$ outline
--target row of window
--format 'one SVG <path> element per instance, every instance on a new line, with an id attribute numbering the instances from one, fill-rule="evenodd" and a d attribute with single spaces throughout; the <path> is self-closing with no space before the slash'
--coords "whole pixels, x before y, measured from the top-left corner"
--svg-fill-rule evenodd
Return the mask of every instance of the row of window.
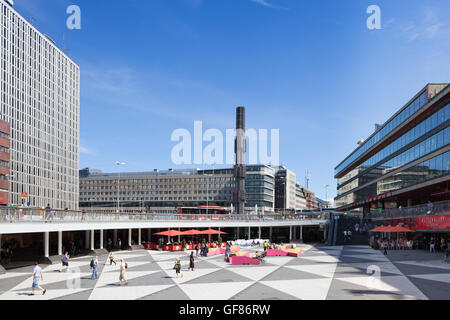
<path id="1" fill-rule="evenodd" d="M 4 138 L 9 139 L 9 134 L 2 132 L 0 132 L 0 138 Z"/>
<path id="2" fill-rule="evenodd" d="M 9 153 L 9 148 L 6 148 L 2 146 L 0 146 L 0 152 L 7 153 Z"/>
<path id="3" fill-rule="evenodd" d="M 380 141 L 402 123 L 408 119 L 427 103 L 427 91 L 422 94 L 407 107 L 404 110 L 388 123 L 371 138 L 366 142 L 358 149 L 348 158 L 336 168 L 335 173 L 336 175 L 345 169 L 349 165 L 354 161 L 365 153 L 377 143 Z"/>
<path id="4" fill-rule="evenodd" d="M 447 121 L 450 117 L 450 104 L 449 104 L 438 111 L 416 126 L 410 130 L 366 161 L 358 167 L 362 171 L 372 166 L 386 158 L 417 139 L 423 136 L 443 123 Z M 345 182 L 339 184 L 338 189 L 342 188 L 345 184 L 350 182 L 352 180 L 345 177 Z"/>
<path id="5" fill-rule="evenodd" d="M 450 143 L 450 127 L 447 128 L 434 135 L 426 140 L 411 148 L 401 154 L 377 167 L 363 176 L 370 175 L 372 181 L 377 179 L 397 169 L 425 156 L 426 155 L 447 145 Z"/>
<path id="6" fill-rule="evenodd" d="M 7 167 L 11 166 L 10 165 L 9 162 L 8 162 L 1 160 L 0 161 L 0 166 Z"/>

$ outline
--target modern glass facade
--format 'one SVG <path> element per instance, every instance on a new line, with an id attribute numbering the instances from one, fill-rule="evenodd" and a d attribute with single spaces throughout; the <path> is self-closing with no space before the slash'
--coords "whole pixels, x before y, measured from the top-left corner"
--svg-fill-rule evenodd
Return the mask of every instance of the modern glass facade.
<path id="1" fill-rule="evenodd" d="M 443 90 L 435 91 L 434 99 L 426 100 L 430 95 L 429 90 L 433 89 L 433 85 L 428 85 L 415 100 L 384 125 L 363 145 L 336 168 L 338 183 L 336 207 L 357 207 L 364 204 L 376 202 L 381 198 L 386 198 L 386 192 L 391 196 L 392 192 L 444 177 L 449 174 L 449 156 L 448 152 L 450 139 L 449 119 L 450 115 L 450 86 L 438 86 Z M 385 139 L 396 127 L 403 127 L 393 135 Z M 380 144 L 369 152 L 366 151 L 378 143 Z"/>

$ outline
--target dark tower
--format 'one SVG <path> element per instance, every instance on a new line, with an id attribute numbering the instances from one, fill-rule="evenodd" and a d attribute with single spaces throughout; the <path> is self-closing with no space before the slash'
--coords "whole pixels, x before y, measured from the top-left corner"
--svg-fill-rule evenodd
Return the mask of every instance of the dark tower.
<path id="1" fill-rule="evenodd" d="M 236 137 L 235 144 L 236 164 L 234 168 L 235 186 L 234 201 L 236 214 L 244 214 L 245 204 L 246 199 L 245 184 L 246 173 L 245 158 L 246 149 L 245 128 L 245 107 L 238 107 L 236 115 Z"/>

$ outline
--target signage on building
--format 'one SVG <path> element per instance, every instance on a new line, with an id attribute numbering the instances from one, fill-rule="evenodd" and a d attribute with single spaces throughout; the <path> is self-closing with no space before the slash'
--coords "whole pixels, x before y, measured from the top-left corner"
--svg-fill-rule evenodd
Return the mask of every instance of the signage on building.
<path id="1" fill-rule="evenodd" d="M 24 192 L 21 193 L 21 198 L 26 198 L 24 199 L 28 198 L 28 194 Z"/>
<path id="2" fill-rule="evenodd" d="M 416 229 L 421 230 L 450 230 L 450 215 L 445 215 L 443 216 L 439 216 L 421 217 L 417 218 L 417 225 Z"/>

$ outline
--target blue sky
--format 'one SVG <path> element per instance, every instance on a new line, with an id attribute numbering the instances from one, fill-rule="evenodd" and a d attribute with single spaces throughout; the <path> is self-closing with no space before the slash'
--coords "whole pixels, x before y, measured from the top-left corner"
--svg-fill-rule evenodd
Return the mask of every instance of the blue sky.
<path id="1" fill-rule="evenodd" d="M 298 182 L 304 184 L 305 169 L 311 170 L 311 188 L 320 197 L 325 198 L 325 185 L 329 184 L 328 197 L 335 196 L 334 167 L 355 149 L 357 141 L 373 133 L 375 123 L 383 123 L 429 82 L 450 82 L 450 2 L 438 0 L 342 0 L 338 1 L 268 0 L 72 0 L 15 0 L 15 8 L 61 47 L 66 46 L 69 56 L 81 67 L 81 142 L 80 167 L 97 168 L 107 172 L 117 171 L 114 160 L 127 162 L 126 171 L 180 168 L 171 163 L 171 150 L 175 144 L 169 140 L 174 129 L 185 128 L 192 131 L 194 120 L 202 120 L 204 128 L 234 128 L 235 106 L 247 106 L 247 128 L 280 129 L 280 161 L 296 173 Z M 82 30 L 67 30 L 66 25 L 66 7 L 75 3 L 81 8 Z M 367 30 L 367 7 L 373 3 L 381 8 L 382 30 Z"/>

